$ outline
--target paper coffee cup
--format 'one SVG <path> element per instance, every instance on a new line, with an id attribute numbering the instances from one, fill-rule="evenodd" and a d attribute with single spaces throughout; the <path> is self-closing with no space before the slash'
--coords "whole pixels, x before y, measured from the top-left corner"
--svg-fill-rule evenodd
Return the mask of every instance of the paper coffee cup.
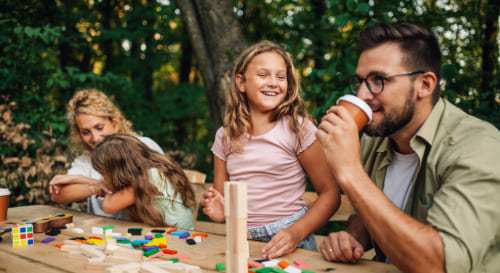
<path id="1" fill-rule="evenodd" d="M 7 212 L 9 203 L 9 199 L 10 191 L 6 188 L 0 188 L 0 222 L 3 221 L 5 221 L 7 218 Z"/>
<path id="2" fill-rule="evenodd" d="M 361 131 L 366 124 L 372 120 L 372 111 L 368 104 L 361 99 L 356 96 L 352 95 L 344 95 L 337 100 L 337 104 L 343 107 L 350 113 L 357 125 L 359 131 Z"/>

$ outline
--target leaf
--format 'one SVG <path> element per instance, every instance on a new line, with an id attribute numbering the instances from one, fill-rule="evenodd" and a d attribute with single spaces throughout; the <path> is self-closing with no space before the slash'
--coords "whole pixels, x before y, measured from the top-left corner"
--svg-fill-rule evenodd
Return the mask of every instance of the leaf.
<path id="1" fill-rule="evenodd" d="M 344 13 L 342 13 L 335 17 L 335 23 L 339 28 L 343 28 L 349 21 L 350 16 L 348 14 Z"/>
<path id="2" fill-rule="evenodd" d="M 357 0 L 347 0 L 346 7 L 347 5 L 347 10 L 351 12 L 355 11 L 358 5 Z"/>
<path id="3" fill-rule="evenodd" d="M 367 3 L 360 3 L 358 6 L 358 10 L 361 16 L 362 15 L 368 15 L 368 14 L 370 10 L 370 5 Z"/>

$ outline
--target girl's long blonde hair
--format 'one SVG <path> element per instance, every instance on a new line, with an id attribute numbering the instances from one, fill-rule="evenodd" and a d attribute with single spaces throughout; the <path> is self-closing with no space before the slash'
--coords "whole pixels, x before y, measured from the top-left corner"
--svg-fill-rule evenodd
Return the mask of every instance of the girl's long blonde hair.
<path id="1" fill-rule="evenodd" d="M 125 209 L 126 214 L 134 221 L 140 221 L 153 226 L 168 226 L 165 222 L 163 214 L 154 209 L 155 197 L 158 196 L 163 189 L 158 189 L 149 181 L 149 170 L 153 168 L 157 168 L 163 183 L 170 183 L 174 188 L 174 194 L 172 198 L 172 203 L 177 194 L 181 194 L 182 200 L 185 207 L 194 207 L 195 203 L 194 192 L 191 185 L 182 169 L 177 163 L 166 156 L 158 153 L 150 149 L 135 137 L 129 135 L 119 134 L 113 134 L 105 137 L 102 142 L 98 144 L 92 153 L 91 161 L 94 169 L 109 180 L 108 185 L 112 191 L 119 191 L 128 187 L 133 187 L 136 195 L 136 201 L 134 205 L 130 206 Z"/>
<path id="2" fill-rule="evenodd" d="M 241 74 L 244 81 L 245 79 L 244 74 L 249 64 L 257 55 L 268 52 L 273 52 L 279 54 L 285 62 L 287 71 L 287 82 L 288 86 L 287 93 L 283 101 L 275 110 L 272 116 L 272 121 L 276 121 L 286 116 L 290 116 L 289 126 L 292 131 L 297 134 L 299 140 L 299 144 L 301 143 L 303 127 L 299 121 L 299 116 L 315 122 L 314 118 L 308 114 L 303 101 L 299 93 L 299 82 L 291 57 L 278 45 L 269 41 L 262 41 L 249 47 L 240 55 L 235 64 L 232 72 L 230 90 L 226 98 L 226 110 L 224 118 L 224 133 L 223 142 L 226 147 L 235 152 L 242 152 L 244 143 L 249 140 L 246 136 L 251 132 L 252 126 L 250 119 L 250 113 L 246 93 L 240 92 L 236 82 L 236 75 Z"/>
<path id="3" fill-rule="evenodd" d="M 77 154 L 84 153 L 90 153 L 93 149 L 81 140 L 80 131 L 76 122 L 77 117 L 81 114 L 87 114 L 106 118 L 115 123 L 114 133 L 118 133 L 127 134 L 136 136 L 137 135 L 132 129 L 132 123 L 126 119 L 116 105 L 102 92 L 95 89 L 85 89 L 77 92 L 69 102 L 67 106 L 67 115 L 70 125 L 70 142 L 73 152 Z"/>

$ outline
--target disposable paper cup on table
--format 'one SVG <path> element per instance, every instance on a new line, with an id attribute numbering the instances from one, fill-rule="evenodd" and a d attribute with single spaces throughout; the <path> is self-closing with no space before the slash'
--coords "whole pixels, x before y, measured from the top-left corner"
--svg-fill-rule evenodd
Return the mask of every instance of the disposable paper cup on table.
<path id="1" fill-rule="evenodd" d="M 7 218 L 7 212 L 8 208 L 10 191 L 6 188 L 0 188 L 0 222 L 3 221 L 5 221 Z"/>

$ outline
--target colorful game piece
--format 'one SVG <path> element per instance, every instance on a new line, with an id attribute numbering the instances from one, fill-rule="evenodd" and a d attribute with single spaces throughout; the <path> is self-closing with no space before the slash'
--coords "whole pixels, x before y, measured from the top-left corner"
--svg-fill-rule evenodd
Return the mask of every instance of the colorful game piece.
<path id="1" fill-rule="evenodd" d="M 49 237 L 44 239 L 40 242 L 43 243 L 47 243 L 51 242 L 55 240 L 55 238 L 51 237 Z"/>
<path id="2" fill-rule="evenodd" d="M 170 234 L 174 232 L 178 230 L 174 228 L 172 229 L 171 229 L 166 233 L 170 235 L 172 235 Z"/>
<path id="3" fill-rule="evenodd" d="M 187 238 L 186 243 L 190 245 L 194 245 L 197 243 L 192 239 L 188 239 Z"/>
<path id="4" fill-rule="evenodd" d="M 261 263 L 256 261 L 249 261 L 248 263 L 248 267 L 251 268 L 255 268 L 260 269 L 258 268 L 262 268 L 265 266 Z"/>
<path id="5" fill-rule="evenodd" d="M 178 250 L 164 249 L 161 251 L 164 252 L 166 254 L 167 254 L 171 255 L 179 253 L 176 251 Z"/>
<path id="6" fill-rule="evenodd" d="M 13 247 L 24 246 L 30 246 L 34 245 L 34 240 L 33 225 L 31 224 L 18 224 L 12 226 L 12 245 Z"/>
<path id="7" fill-rule="evenodd" d="M 309 269 L 307 263 L 306 263 L 302 260 L 294 260 L 294 262 L 293 263 L 300 269 L 308 270 Z"/>
<path id="8" fill-rule="evenodd" d="M 163 229 L 154 229 L 150 231 L 153 233 L 165 233 L 165 230 Z"/>
<path id="9" fill-rule="evenodd" d="M 175 236 L 181 236 L 187 234 L 188 234 L 189 237 L 189 232 L 187 231 L 182 231 L 178 230 L 176 231 L 175 231 L 171 233 L 170 234 L 170 235 Z"/>
<path id="10" fill-rule="evenodd" d="M 224 263 L 216 263 L 216 267 L 218 271 L 226 271 L 226 267 Z"/>
<path id="11" fill-rule="evenodd" d="M 185 254 L 174 254 L 176 255 L 172 255 L 171 258 L 171 259 L 175 259 L 176 258 L 181 260 L 184 259 L 189 259 L 189 255 Z"/>
<path id="12" fill-rule="evenodd" d="M 140 228 L 130 228 L 128 229 L 128 233 L 129 233 L 133 235 L 142 235 L 142 230 L 144 229 Z"/>

